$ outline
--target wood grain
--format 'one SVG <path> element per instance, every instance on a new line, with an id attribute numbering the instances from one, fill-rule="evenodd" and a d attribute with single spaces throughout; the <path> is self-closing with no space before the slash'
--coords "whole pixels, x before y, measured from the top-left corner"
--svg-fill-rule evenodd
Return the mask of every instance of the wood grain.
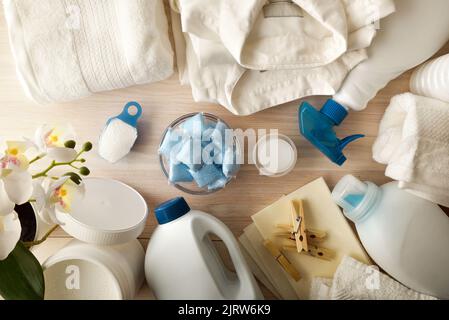
<path id="1" fill-rule="evenodd" d="M 366 138 L 352 144 L 345 152 L 349 160 L 342 168 L 333 165 L 325 158 L 299 134 L 297 116 L 299 101 L 280 106 L 246 117 L 234 116 L 221 106 L 207 103 L 195 103 L 192 98 L 190 88 L 180 86 L 176 75 L 165 81 L 157 83 L 97 94 L 89 98 L 74 102 L 48 105 L 38 105 L 27 99 L 16 77 L 13 59 L 9 48 L 7 31 L 3 11 L 0 16 L 0 136 L 4 138 L 18 138 L 32 135 L 36 127 L 44 123 L 72 123 L 81 140 L 90 140 L 96 145 L 101 130 L 109 117 L 118 113 L 127 101 L 134 100 L 141 102 L 144 108 L 144 114 L 139 129 L 139 138 L 132 153 L 123 161 L 114 165 L 107 163 L 93 152 L 88 158 L 91 171 L 94 176 L 118 179 L 136 188 L 144 197 L 152 210 L 159 203 L 176 196 L 184 196 L 192 207 L 213 214 L 229 226 L 237 237 L 251 221 L 249 217 L 284 195 L 317 178 L 323 176 L 331 188 L 343 175 L 351 173 L 364 180 L 370 180 L 381 185 L 389 180 L 384 175 L 384 167 L 372 160 L 371 148 L 377 134 L 379 122 L 392 96 L 408 91 L 410 72 L 393 81 L 372 100 L 367 109 L 361 112 L 352 112 L 338 131 L 339 136 L 361 133 L 366 134 Z M 224 190 L 209 196 L 192 196 L 182 193 L 168 184 L 159 166 L 157 151 L 162 132 L 170 122 L 184 114 L 199 111 L 210 112 L 225 120 L 234 128 L 275 129 L 292 138 L 298 147 L 299 160 L 293 172 L 283 178 L 271 178 L 260 176 L 254 166 L 248 165 L 243 166 L 237 178 Z M 152 213 L 141 237 L 143 241 L 149 238 L 156 224 Z M 307 100 L 319 107 L 327 97 L 314 97 Z M 53 237 L 68 237 L 61 231 L 57 231 Z M 449 53 L 449 44 L 440 53 Z"/>

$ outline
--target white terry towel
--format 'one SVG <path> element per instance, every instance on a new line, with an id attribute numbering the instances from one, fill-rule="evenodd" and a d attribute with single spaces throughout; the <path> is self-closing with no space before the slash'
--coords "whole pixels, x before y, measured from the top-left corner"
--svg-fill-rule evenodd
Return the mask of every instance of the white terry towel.
<path id="1" fill-rule="evenodd" d="M 436 298 L 416 292 L 406 287 L 379 271 L 376 267 L 365 265 L 350 257 L 344 257 L 340 265 L 337 269 L 333 279 L 329 279 L 315 278 L 312 283 L 311 292 L 311 300 L 436 300 Z"/>
<path id="2" fill-rule="evenodd" d="M 181 78 L 185 80 L 187 73 L 195 101 L 218 102 L 234 113 L 240 115 L 246 115 L 309 95 L 327 95 L 334 94 L 350 70 L 367 57 L 364 49 L 369 46 L 376 32 L 374 22 L 394 12 L 394 0 L 345 0 L 327 1 L 305 0 L 282 1 L 278 0 L 217 0 L 213 1 L 191 0 L 172 0 L 172 7 L 180 13 L 180 27 L 184 33 L 185 43 L 185 54 L 177 36 L 178 61 L 182 61 Z M 176 22 L 173 29 L 175 34 L 180 31 Z"/>
<path id="3" fill-rule="evenodd" d="M 381 122 L 378 137 L 373 147 L 373 157 L 378 163 L 387 164 L 386 175 L 399 182 L 399 187 L 438 204 L 449 207 L 449 103 L 434 99 L 406 93 L 393 98 Z"/>
<path id="4" fill-rule="evenodd" d="M 163 80 L 173 74 L 173 54 L 168 35 L 168 25 L 162 0 L 3 0 L 4 9 L 9 31 L 11 47 L 15 58 L 18 75 L 26 91 L 32 99 L 40 103 L 69 101 L 89 96 L 93 93 L 121 88 Z"/>

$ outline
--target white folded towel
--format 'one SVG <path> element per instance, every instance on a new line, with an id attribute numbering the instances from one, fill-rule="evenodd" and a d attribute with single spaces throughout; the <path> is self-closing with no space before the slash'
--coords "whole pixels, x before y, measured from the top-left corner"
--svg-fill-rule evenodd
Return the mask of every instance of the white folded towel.
<path id="1" fill-rule="evenodd" d="M 310 299 L 315 300 L 436 300 L 436 298 L 419 293 L 409 289 L 381 272 L 376 267 L 363 264 L 350 257 L 344 257 L 335 274 L 333 279 L 329 279 L 315 278 L 312 283 Z"/>
<path id="2" fill-rule="evenodd" d="M 85 97 L 97 92 L 127 87 L 162 80 L 173 74 L 173 54 L 168 36 L 168 25 L 162 0 L 4 0 L 4 9 L 9 31 L 11 47 L 15 58 L 18 75 L 29 96 L 40 103 L 68 101 Z"/>
<path id="3" fill-rule="evenodd" d="M 434 99 L 414 95 L 410 93 L 406 93 L 393 98 L 381 122 L 378 137 L 373 147 L 373 157 L 378 163 L 387 164 L 386 175 L 399 182 L 399 187 L 438 204 L 449 207 L 449 103 Z"/>
<path id="4" fill-rule="evenodd" d="M 338 89 L 350 70 L 367 57 L 365 50 L 371 43 L 376 33 L 374 22 L 392 13 L 395 9 L 393 0 L 347 0 L 327 1 L 305 0 L 282 1 L 276 0 L 217 0 L 213 1 L 193 0 L 171 0 L 173 9 L 180 12 L 180 23 L 173 24 L 182 82 L 188 77 L 195 101 L 218 102 L 235 114 L 246 115 L 309 95 L 332 95 Z M 185 45 L 179 42 L 183 39 L 175 34 L 180 32 L 184 32 Z"/>

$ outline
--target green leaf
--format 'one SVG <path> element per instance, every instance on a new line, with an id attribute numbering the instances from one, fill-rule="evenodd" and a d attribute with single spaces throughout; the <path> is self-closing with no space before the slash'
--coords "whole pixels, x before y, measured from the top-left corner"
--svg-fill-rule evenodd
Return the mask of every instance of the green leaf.
<path id="1" fill-rule="evenodd" d="M 0 262 L 0 295 L 7 300 L 43 300 L 44 296 L 45 286 L 43 270 L 39 262 L 29 250 L 24 246 L 22 242 L 19 242 L 11 253 L 8 258 Z"/>

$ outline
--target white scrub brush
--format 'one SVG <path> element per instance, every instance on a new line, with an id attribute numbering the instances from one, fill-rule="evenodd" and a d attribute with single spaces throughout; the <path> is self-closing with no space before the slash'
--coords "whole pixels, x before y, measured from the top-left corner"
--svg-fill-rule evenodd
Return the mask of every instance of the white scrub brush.
<path id="1" fill-rule="evenodd" d="M 133 146 L 137 138 L 137 123 L 142 114 L 142 108 L 140 104 L 136 102 L 128 102 L 125 106 L 121 114 L 108 120 L 99 140 L 99 155 L 111 163 L 117 162 L 128 154 Z M 131 113 L 132 107 L 136 109 L 135 115 Z"/>

